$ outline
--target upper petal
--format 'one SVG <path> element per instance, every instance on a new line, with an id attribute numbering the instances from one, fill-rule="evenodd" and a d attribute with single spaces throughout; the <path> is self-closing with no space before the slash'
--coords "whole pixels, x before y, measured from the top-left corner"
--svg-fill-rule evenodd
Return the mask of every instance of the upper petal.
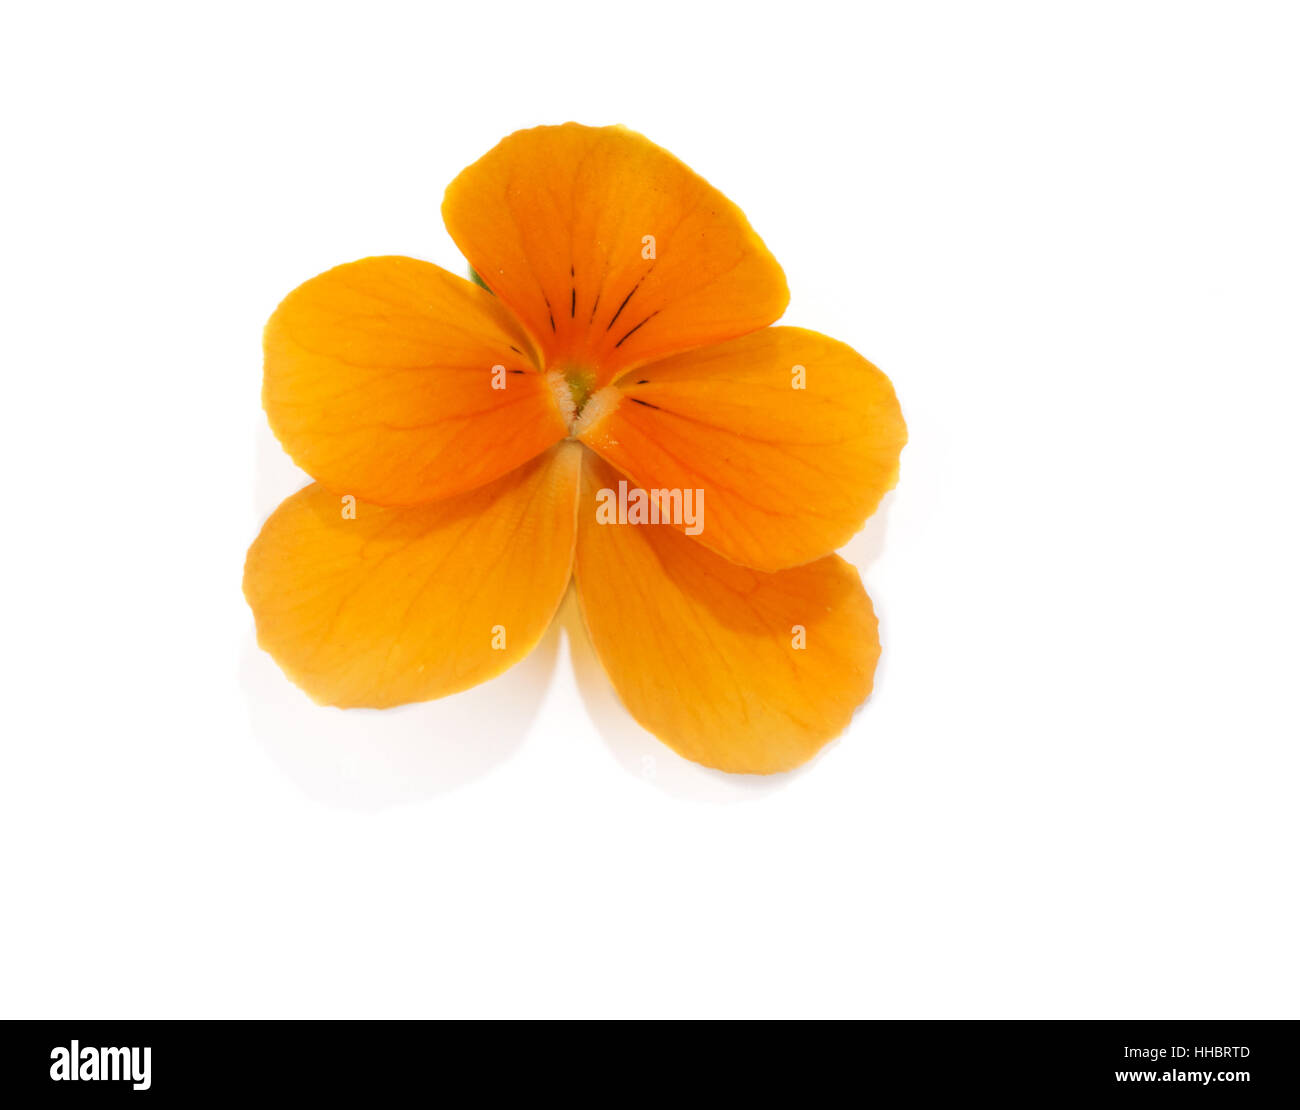
<path id="1" fill-rule="evenodd" d="M 626 707 L 639 722 L 684 757 L 724 771 L 762 773 L 788 770 L 806 761 L 847 725 L 853 711 L 870 693 L 879 648 L 875 615 L 855 569 L 836 555 L 771 575 L 729 563 L 665 525 L 597 523 L 594 495 L 619 477 L 607 464 L 589 455 L 585 467 L 574 573 L 584 616 L 595 650 Z"/>
<path id="2" fill-rule="evenodd" d="M 534 364 L 524 332 L 490 293 L 427 262 L 401 257 L 375 257 L 340 266 L 303 283 L 282 302 L 266 326 L 263 400 L 272 429 L 297 463 L 325 485 L 377 504 L 410 505 L 452 495 L 490 482 L 565 436 L 567 428 L 552 391 Z"/>
<path id="3" fill-rule="evenodd" d="M 578 425 L 579 437 L 644 489 L 703 489 L 702 543 L 732 561 L 767 571 L 798 565 L 828 554 L 848 541 L 897 481 L 899 456 L 908 434 L 889 378 L 845 344 L 805 329 L 777 327 L 644 366 L 592 398 Z"/>
<path id="4" fill-rule="evenodd" d="M 566 442 L 489 485 L 427 506 L 385 508 L 357 501 L 351 518 L 341 496 L 316 483 L 287 499 L 268 520 L 247 556 L 243 589 L 256 618 L 259 641 L 291 679 L 318 702 L 340 706 L 385 707 L 443 696 L 493 677 L 524 657 L 542 637 L 568 584 L 573 553 L 580 446 Z"/>
<path id="5" fill-rule="evenodd" d="M 482 279 L 520 318 L 545 352 L 548 367 L 572 364 L 594 370 L 599 384 L 610 380 L 623 367 L 752 331 L 780 317 L 789 299 L 783 271 L 733 203 L 669 153 L 626 127 L 590 127 L 570 123 L 516 132 L 460 174 L 447 189 L 442 212 L 449 232 Z"/>

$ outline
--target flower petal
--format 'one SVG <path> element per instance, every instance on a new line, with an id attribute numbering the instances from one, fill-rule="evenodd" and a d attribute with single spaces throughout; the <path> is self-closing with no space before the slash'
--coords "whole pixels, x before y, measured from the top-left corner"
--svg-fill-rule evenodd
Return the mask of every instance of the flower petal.
<path id="1" fill-rule="evenodd" d="M 696 539 L 728 559 L 767 572 L 798 565 L 827 554 L 848 541 L 897 481 L 899 456 L 908 434 L 889 378 L 848 346 L 805 329 L 778 327 L 645 366 L 591 399 L 576 428 L 581 439 L 645 489 L 703 489 L 703 527 Z"/>
<path id="2" fill-rule="evenodd" d="M 266 326 L 263 400 L 272 428 L 294 460 L 323 484 L 380 505 L 412 505 L 450 496 L 492 481 L 566 436 L 566 426 L 553 392 L 528 353 L 530 344 L 519 326 L 488 292 L 427 262 L 401 257 L 375 257 L 343 265 L 307 281 L 283 301 Z"/>
<path id="3" fill-rule="evenodd" d="M 442 212 L 450 234 L 483 280 L 522 320 L 543 350 L 550 369 L 573 365 L 594 370 L 599 385 L 610 380 L 623 367 L 752 331 L 780 317 L 789 299 L 783 271 L 733 203 L 669 153 L 627 127 L 590 127 L 570 123 L 515 132 L 459 175 L 447 189 Z"/>
<path id="4" fill-rule="evenodd" d="M 806 761 L 848 724 L 852 711 L 869 695 L 879 650 L 874 612 L 855 569 L 836 555 L 775 574 L 760 573 L 723 560 L 666 525 L 597 524 L 594 494 L 619 478 L 609 466 L 589 454 L 584 471 L 574 575 L 592 644 L 626 707 L 641 724 L 684 757 L 724 771 L 762 773 L 788 770 Z"/>
<path id="5" fill-rule="evenodd" d="M 568 585 L 572 559 L 581 447 L 566 442 L 488 486 L 426 506 L 384 508 L 357 501 L 354 520 L 346 517 L 344 499 L 315 483 L 286 500 L 268 520 L 247 556 L 243 589 L 256 618 L 259 643 L 314 700 L 330 705 L 385 707 L 444 696 L 492 678 L 523 658 L 542 637 Z"/>

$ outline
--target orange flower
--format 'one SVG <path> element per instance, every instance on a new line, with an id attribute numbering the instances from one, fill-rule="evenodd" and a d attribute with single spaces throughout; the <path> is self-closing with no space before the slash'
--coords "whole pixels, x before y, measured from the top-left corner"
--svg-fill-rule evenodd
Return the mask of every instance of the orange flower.
<path id="1" fill-rule="evenodd" d="M 446 192 L 442 212 L 451 235 L 491 292 L 426 262 L 402 257 L 371 257 L 323 273 L 291 292 L 266 325 L 264 400 L 271 427 L 293 459 L 317 480 L 278 507 L 249 551 L 243 582 L 262 646 L 315 701 L 338 706 L 387 707 L 457 692 L 499 674 L 525 656 L 543 636 L 573 575 L 591 642 L 624 703 L 638 721 L 684 757 L 731 772 L 775 772 L 799 766 L 840 731 L 869 692 L 879 651 L 875 617 L 855 569 L 832 552 L 856 532 L 894 483 L 906 431 L 889 379 L 852 349 L 815 331 L 771 326 L 789 302 L 784 274 L 737 207 L 670 154 L 623 127 L 593 128 L 572 124 L 516 132 L 459 175 Z M 645 490 L 701 491 L 702 524 L 600 522 L 597 504 L 622 481 Z"/>

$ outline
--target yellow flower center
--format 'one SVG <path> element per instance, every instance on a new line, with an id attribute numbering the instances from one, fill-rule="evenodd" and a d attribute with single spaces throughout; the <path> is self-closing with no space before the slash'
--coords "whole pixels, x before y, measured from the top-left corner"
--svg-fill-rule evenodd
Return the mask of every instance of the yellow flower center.
<path id="1" fill-rule="evenodd" d="M 575 416 L 580 414 L 596 384 L 596 375 L 593 369 L 583 366 L 571 366 L 562 371 L 563 376 L 571 395 L 575 408 Z"/>
<path id="2" fill-rule="evenodd" d="M 589 366 L 576 364 L 563 364 L 548 371 L 547 377 L 557 404 L 572 436 L 574 428 L 596 389 L 597 377 L 595 370 Z"/>

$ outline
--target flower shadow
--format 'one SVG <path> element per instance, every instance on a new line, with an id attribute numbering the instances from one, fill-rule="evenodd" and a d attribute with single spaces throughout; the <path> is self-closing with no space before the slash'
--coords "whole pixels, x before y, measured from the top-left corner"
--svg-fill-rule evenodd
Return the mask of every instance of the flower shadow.
<path id="1" fill-rule="evenodd" d="M 838 553 L 849 562 L 855 565 L 864 577 L 867 570 L 883 553 L 888 523 L 888 516 L 894 500 L 894 491 L 885 494 L 873 515 L 867 520 L 864 526 Z"/>
<path id="2" fill-rule="evenodd" d="M 524 660 L 498 677 L 462 693 L 438 700 L 382 710 L 332 708 L 317 705 L 286 679 L 269 655 L 258 648 L 250 632 L 240 668 L 254 734 L 274 763 L 310 798 L 338 808 L 372 812 L 432 798 L 476 779 L 511 757 L 519 748 L 548 688 L 558 651 L 559 629 L 554 622 L 540 643 Z"/>

